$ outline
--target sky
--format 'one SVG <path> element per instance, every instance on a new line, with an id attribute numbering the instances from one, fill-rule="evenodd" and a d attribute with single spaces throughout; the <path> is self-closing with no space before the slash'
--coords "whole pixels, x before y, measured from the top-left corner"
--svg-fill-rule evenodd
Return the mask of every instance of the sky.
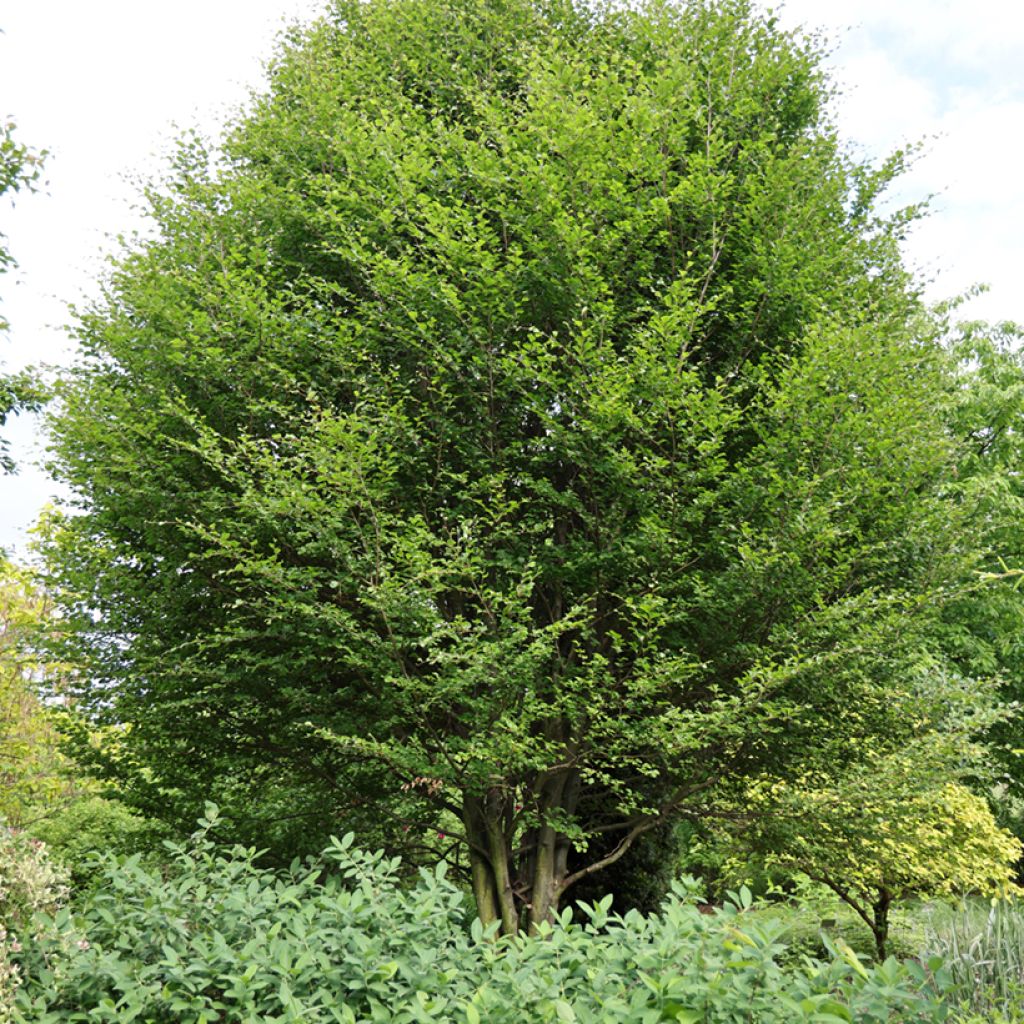
<path id="1" fill-rule="evenodd" d="M 74 356 L 66 330 L 68 304 L 88 299 L 117 236 L 140 226 L 134 181 L 158 171 L 178 130 L 195 125 L 211 133 L 262 81 L 262 64 L 283 24 L 319 10 L 319 0 L 178 0 L 174 5 L 125 0 L 21 0 L 0 5 L 0 116 L 16 120 L 20 141 L 49 151 L 44 186 L 35 194 L 0 199 L 0 227 L 20 267 L 0 278 L 0 301 L 12 330 L 0 343 L 0 363 L 8 370 L 39 363 L 66 365 Z M 894 194 L 894 202 L 913 202 L 932 196 L 932 213 L 907 239 L 905 258 L 928 281 L 927 295 L 938 300 L 986 283 L 990 290 L 964 306 L 964 317 L 1024 321 L 1024 187 L 1024 7 L 1004 0 L 791 0 L 776 10 L 783 26 L 822 29 L 830 41 L 829 66 L 840 91 L 834 112 L 842 134 L 866 158 L 880 159 L 897 147 L 921 142 L 921 152 Z M 0 548 L 25 558 L 28 529 L 56 488 L 36 465 L 44 445 L 36 417 L 21 416 L 4 428 L 21 471 L 0 478 Z"/>

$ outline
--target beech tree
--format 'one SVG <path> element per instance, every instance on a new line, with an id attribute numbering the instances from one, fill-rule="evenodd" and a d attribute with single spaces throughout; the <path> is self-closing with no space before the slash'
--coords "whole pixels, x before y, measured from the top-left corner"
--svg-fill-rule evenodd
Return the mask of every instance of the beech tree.
<path id="1" fill-rule="evenodd" d="M 621 858 L 643 835 L 675 818 L 725 814 L 751 777 L 799 778 L 818 764 L 860 759 L 870 736 L 906 734 L 913 693 L 893 708 L 891 688 L 942 655 L 940 609 L 977 566 L 969 504 L 949 497 L 958 446 L 944 416 L 950 361 L 899 257 L 898 242 L 915 210 L 880 215 L 877 199 L 902 163 L 859 164 L 835 136 L 818 46 L 739 1 L 609 7 L 556 0 L 340 0 L 316 24 L 290 33 L 271 65 L 269 86 L 215 147 L 186 139 L 168 176 L 149 190 L 152 230 L 115 263 L 103 297 L 77 324 L 82 356 L 62 384 L 53 465 L 77 497 L 49 557 L 82 686 L 77 705 L 101 724 L 127 725 L 117 757 L 101 765 L 145 812 L 188 821 L 210 796 L 263 846 L 318 845 L 323 833 L 373 828 L 390 847 L 440 846 L 469 876 L 481 918 L 511 932 L 549 918 L 575 884 Z"/>

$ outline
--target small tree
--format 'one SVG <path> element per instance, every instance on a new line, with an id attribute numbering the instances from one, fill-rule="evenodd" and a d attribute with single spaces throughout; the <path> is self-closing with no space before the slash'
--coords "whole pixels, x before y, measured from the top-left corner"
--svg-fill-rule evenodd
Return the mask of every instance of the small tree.
<path id="1" fill-rule="evenodd" d="M 1022 854 L 1022 843 L 996 824 L 987 802 L 957 781 L 940 781 L 939 772 L 951 764 L 947 751 L 938 759 L 930 744 L 916 744 L 841 774 L 838 778 L 809 777 L 792 782 L 761 780 L 751 789 L 751 804 L 758 820 L 752 845 L 767 848 L 766 866 L 786 872 L 798 871 L 827 886 L 858 914 L 871 931 L 879 959 L 886 958 L 892 905 L 911 896 L 973 893 L 1004 896 L 1015 890 L 1014 869 Z"/>

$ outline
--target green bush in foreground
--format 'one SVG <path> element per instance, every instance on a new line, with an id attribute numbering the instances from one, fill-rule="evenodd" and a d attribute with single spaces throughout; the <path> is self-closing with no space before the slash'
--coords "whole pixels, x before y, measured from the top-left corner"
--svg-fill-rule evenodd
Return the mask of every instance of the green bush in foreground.
<path id="1" fill-rule="evenodd" d="M 398 861 L 351 848 L 351 837 L 334 841 L 319 862 L 295 863 L 286 873 L 260 868 L 253 849 L 220 850 L 201 832 L 190 845 L 173 849 L 173 867 L 164 877 L 147 871 L 137 858 L 107 858 L 105 887 L 90 897 L 77 918 L 62 910 L 52 922 L 59 939 L 39 939 L 21 951 L 23 982 L 13 1019 L 41 1024 L 98 1021 L 191 1024 L 410 1022 L 602 1022 L 821 1022 L 941 1021 L 947 1017 L 935 981 L 921 966 L 890 961 L 869 970 L 846 950 L 829 963 L 807 960 L 798 966 L 780 967 L 780 926 L 755 926 L 744 917 L 750 894 L 712 915 L 698 911 L 693 886 L 678 885 L 659 915 L 609 916 L 610 899 L 583 910 L 577 923 L 568 911 L 538 936 L 497 939 L 478 924 L 466 929 L 467 902 L 440 865 L 409 887 L 398 880 Z"/>

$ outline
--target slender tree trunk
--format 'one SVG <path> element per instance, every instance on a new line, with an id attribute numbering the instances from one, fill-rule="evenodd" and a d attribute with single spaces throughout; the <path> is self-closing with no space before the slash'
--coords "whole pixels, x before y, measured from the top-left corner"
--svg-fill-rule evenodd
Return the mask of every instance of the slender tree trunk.
<path id="1" fill-rule="evenodd" d="M 471 848 L 470 855 L 471 879 L 473 893 L 480 921 L 486 927 L 498 919 L 498 911 L 497 894 L 493 876 L 488 859 Z"/>
<path id="2" fill-rule="evenodd" d="M 485 822 L 487 830 L 491 865 L 503 935 L 511 935 L 518 932 L 520 921 L 512 883 L 510 838 L 506 835 L 504 823 L 507 798 L 497 791 L 492 790 L 488 795 L 485 805 Z"/>
<path id="3" fill-rule="evenodd" d="M 887 945 L 889 930 L 889 914 L 891 902 L 891 896 L 887 889 L 881 889 L 879 899 L 872 905 L 872 931 L 875 939 L 876 953 L 879 962 L 884 961 L 887 955 Z"/>
<path id="4" fill-rule="evenodd" d="M 551 921 L 557 912 L 568 865 L 569 839 L 549 822 L 544 822 L 537 831 L 532 869 L 530 878 L 529 925 L 532 932 L 543 921 Z M 575 812 L 580 786 L 579 773 L 573 769 L 565 769 L 547 783 L 542 796 L 541 813 L 559 811 L 568 816 Z"/>
<path id="5" fill-rule="evenodd" d="M 532 875 L 529 879 L 530 895 L 528 906 L 528 919 L 530 931 L 534 932 L 541 922 L 550 920 L 557 907 L 556 851 L 557 833 L 550 823 L 542 822 L 536 833 Z M 549 782 L 545 787 L 541 803 L 541 815 L 559 806 L 565 780 L 561 777 Z"/>
<path id="6" fill-rule="evenodd" d="M 463 818 L 469 849 L 472 890 L 479 918 L 485 927 L 499 919 L 498 895 L 490 858 L 490 844 L 482 804 L 479 799 L 467 796 L 463 800 Z"/>

